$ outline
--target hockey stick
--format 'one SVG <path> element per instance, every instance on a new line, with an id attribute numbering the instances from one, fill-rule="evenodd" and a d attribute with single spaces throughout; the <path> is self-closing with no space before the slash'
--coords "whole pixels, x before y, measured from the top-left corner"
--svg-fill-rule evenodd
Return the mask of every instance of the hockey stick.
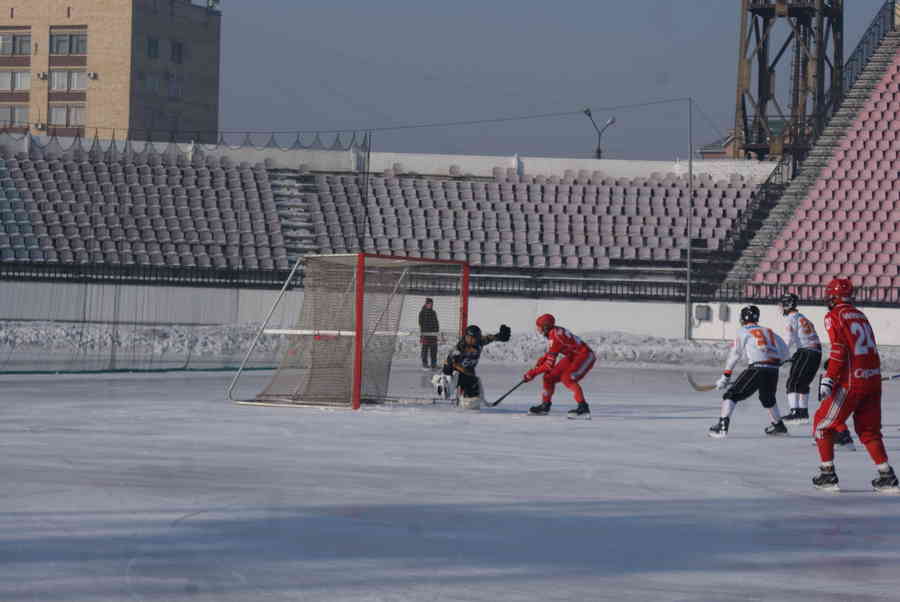
<path id="1" fill-rule="evenodd" d="M 698 392 L 707 392 L 716 389 L 716 384 L 704 385 L 698 384 L 694 379 L 690 373 L 684 373 L 689 383 L 694 390 Z"/>
<path id="2" fill-rule="evenodd" d="M 883 381 L 887 381 L 900 380 L 900 374 L 893 374 L 895 375 L 885 376 L 880 379 Z"/>
<path id="3" fill-rule="evenodd" d="M 494 407 L 501 403 L 505 398 L 526 382 L 523 378 L 513 387 L 494 402 L 490 403 L 486 403 L 486 407 Z"/>

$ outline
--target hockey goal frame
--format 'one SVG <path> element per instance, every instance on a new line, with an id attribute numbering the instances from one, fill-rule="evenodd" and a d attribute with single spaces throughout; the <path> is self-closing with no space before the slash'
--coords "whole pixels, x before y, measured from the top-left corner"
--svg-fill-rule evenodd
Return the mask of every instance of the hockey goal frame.
<path id="1" fill-rule="evenodd" d="M 463 333 L 468 325 L 468 311 L 470 280 L 470 267 L 467 262 L 458 260 L 400 256 L 361 252 L 357 253 L 301 256 L 297 259 L 246 353 L 226 392 L 228 400 L 242 404 L 287 407 L 301 407 L 305 405 L 320 405 L 313 402 L 282 402 L 237 399 L 235 395 L 236 386 L 262 336 L 266 334 L 286 335 L 297 334 L 323 336 L 353 336 L 353 379 L 349 406 L 355 410 L 359 410 L 363 403 L 362 394 L 365 328 L 366 269 L 372 261 L 393 264 L 449 265 L 459 266 L 460 274 L 458 333 Z M 269 329 L 268 325 L 288 290 L 297 272 L 306 261 L 322 257 L 354 264 L 354 331 Z"/>

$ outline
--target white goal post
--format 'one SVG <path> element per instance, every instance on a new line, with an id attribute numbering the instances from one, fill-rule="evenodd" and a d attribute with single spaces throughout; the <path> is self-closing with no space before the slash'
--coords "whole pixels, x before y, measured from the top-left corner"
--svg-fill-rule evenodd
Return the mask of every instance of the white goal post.
<path id="1" fill-rule="evenodd" d="M 240 402 L 267 405 L 333 405 L 357 408 L 364 404 L 411 398 L 409 391 L 397 396 L 391 386 L 391 374 L 399 349 L 418 355 L 420 343 L 451 345 L 455 344 L 468 324 L 469 265 L 460 261 L 392 256 L 359 253 L 306 256 L 298 260 L 258 332 L 227 392 L 229 399 Z M 263 336 L 281 338 L 281 361 L 268 385 L 253 400 L 235 399 L 234 391 L 248 360 Z M 290 288 L 298 287 L 302 273 L 303 306 L 292 327 L 270 327 L 270 321 Z M 419 313 L 425 298 L 434 298 L 434 312 L 425 324 L 419 324 Z M 433 397 L 431 390 L 414 393 L 424 400 Z"/>

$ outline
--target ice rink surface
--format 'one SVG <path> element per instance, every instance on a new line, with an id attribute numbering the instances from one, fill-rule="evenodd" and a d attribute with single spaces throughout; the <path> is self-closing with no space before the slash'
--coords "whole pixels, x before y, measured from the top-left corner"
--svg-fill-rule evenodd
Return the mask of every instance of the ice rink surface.
<path id="1" fill-rule="evenodd" d="M 597 367 L 585 386 L 594 412 L 592 422 L 567 421 L 563 414 L 572 406 L 568 391 L 561 387 L 551 416 L 528 417 L 524 410 L 538 399 L 539 383 L 527 384 L 496 408 L 476 413 L 441 407 L 368 409 L 361 411 L 245 407 L 223 400 L 229 373 L 1 377 L 0 599 L 4 601 L 417 601 L 698 600 L 863 601 L 900 599 L 900 497 L 880 496 L 869 490 L 875 471 L 865 451 L 839 453 L 837 463 L 843 494 L 818 493 L 809 484 L 818 460 L 804 425 L 785 438 L 765 437 L 766 413 L 754 399 L 743 403 L 734 416 L 728 440 L 711 440 L 705 433 L 718 414 L 718 394 L 690 391 L 680 370 Z M 885 385 L 886 446 L 899 464 L 900 385 Z M 491 400 L 519 378 L 520 368 L 483 365 L 480 371 Z M 398 371 L 411 391 L 426 384 L 430 376 L 409 367 Z M 261 389 L 269 373 L 253 373 L 243 381 L 247 397 Z M 705 371 L 697 377 L 710 382 L 717 374 Z"/>

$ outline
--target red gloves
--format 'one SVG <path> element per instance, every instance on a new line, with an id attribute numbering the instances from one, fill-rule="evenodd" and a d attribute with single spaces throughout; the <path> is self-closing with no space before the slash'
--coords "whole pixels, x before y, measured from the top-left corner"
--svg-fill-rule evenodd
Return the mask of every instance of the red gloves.
<path id="1" fill-rule="evenodd" d="M 523 380 L 528 383 L 537 375 L 551 370 L 555 364 L 555 357 L 548 354 L 542 357 L 538 362 L 535 367 L 530 370 L 523 375 Z"/>

